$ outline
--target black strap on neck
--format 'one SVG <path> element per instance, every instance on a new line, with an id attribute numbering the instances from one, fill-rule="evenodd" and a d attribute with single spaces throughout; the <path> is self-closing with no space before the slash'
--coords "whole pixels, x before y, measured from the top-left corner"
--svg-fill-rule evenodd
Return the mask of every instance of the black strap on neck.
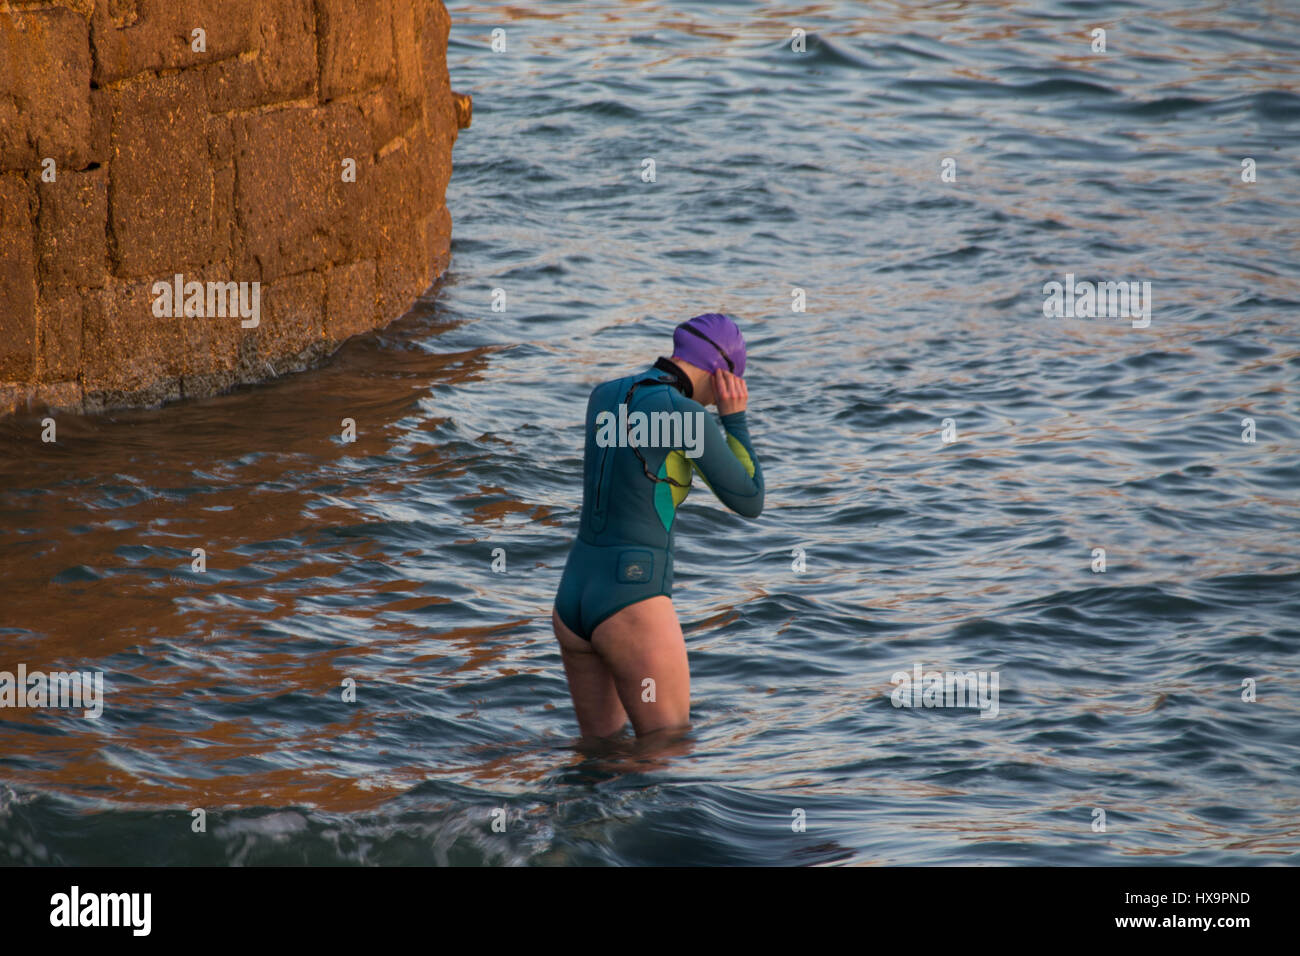
<path id="1" fill-rule="evenodd" d="M 633 382 L 624 399 L 624 405 L 630 405 L 633 393 L 639 387 L 645 385 L 667 385 L 677 388 L 687 398 L 693 398 L 693 386 L 690 379 L 678 365 L 667 358 L 659 357 L 653 368 L 667 373 L 670 377 L 655 379 L 648 378 Z M 691 482 L 683 484 L 670 477 L 660 478 L 649 471 L 647 460 L 635 445 L 630 445 L 642 466 L 644 474 L 653 482 L 670 484 L 677 487 L 688 488 Z"/>
<path id="2" fill-rule="evenodd" d="M 653 367 L 672 376 L 673 381 L 666 383 L 675 386 L 686 398 L 693 398 L 693 385 L 690 379 L 680 367 L 669 359 L 664 357 L 659 357 Z"/>

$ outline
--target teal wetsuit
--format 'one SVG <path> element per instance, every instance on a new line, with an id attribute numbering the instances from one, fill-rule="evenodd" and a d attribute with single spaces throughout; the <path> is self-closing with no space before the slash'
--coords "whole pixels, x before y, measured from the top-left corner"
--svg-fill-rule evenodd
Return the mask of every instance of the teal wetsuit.
<path id="1" fill-rule="evenodd" d="M 743 411 L 720 417 L 725 434 L 706 408 L 688 396 L 690 381 L 670 360 L 662 359 L 646 372 L 597 385 L 587 405 L 583 501 L 578 535 L 567 560 L 554 605 L 561 620 L 574 632 L 589 642 L 598 624 L 626 606 L 659 595 L 672 595 L 673 525 L 676 510 L 689 493 L 692 474 L 696 472 L 724 505 L 745 517 L 758 517 L 763 507 L 765 490 L 761 468 L 751 442 Z M 644 412 L 651 425 L 643 440 L 632 427 L 627 430 L 640 447 L 601 447 L 596 435 L 616 433 L 607 416 L 599 429 L 602 411 L 621 421 L 619 406 L 625 402 L 627 415 Z M 653 414 L 666 412 L 689 416 L 692 427 L 702 422 L 702 451 L 697 458 L 686 455 L 701 447 L 697 429 L 693 446 L 670 430 L 671 419 Z M 659 445 L 646 447 L 652 431 Z"/>

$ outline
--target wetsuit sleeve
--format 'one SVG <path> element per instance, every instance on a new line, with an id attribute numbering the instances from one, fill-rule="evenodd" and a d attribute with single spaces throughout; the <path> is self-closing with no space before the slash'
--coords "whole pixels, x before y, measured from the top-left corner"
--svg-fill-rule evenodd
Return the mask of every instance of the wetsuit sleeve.
<path id="1" fill-rule="evenodd" d="M 745 412 L 741 411 L 720 417 L 724 429 L 719 428 L 712 415 L 706 414 L 702 454 L 698 458 L 687 459 L 720 501 L 730 509 L 745 517 L 754 518 L 759 516 L 764 505 L 765 487 L 760 463 L 749 435 Z"/>

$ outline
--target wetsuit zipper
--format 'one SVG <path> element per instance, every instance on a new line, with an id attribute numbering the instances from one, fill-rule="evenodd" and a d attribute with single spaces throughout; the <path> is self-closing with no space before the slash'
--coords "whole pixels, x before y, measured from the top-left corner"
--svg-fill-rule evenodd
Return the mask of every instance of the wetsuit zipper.
<path id="1" fill-rule="evenodd" d="M 602 492 L 610 449 L 605 448 L 600 451 L 601 457 L 595 490 L 595 497 L 593 513 L 593 530 L 603 530 Z"/>

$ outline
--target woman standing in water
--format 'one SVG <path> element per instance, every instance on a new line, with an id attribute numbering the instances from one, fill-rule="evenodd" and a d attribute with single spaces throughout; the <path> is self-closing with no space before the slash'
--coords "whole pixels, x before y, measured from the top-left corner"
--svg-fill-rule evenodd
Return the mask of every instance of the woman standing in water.
<path id="1" fill-rule="evenodd" d="M 726 506 L 745 517 L 758 517 L 764 503 L 764 481 L 746 425 L 745 344 L 731 316 L 712 313 L 696 316 L 675 328 L 673 358 L 660 358 L 649 370 L 597 385 L 587 405 L 583 500 L 579 531 L 568 558 L 555 601 L 553 623 L 581 733 L 588 737 L 605 737 L 619 732 L 630 718 L 637 735 L 689 725 L 689 668 L 684 638 L 671 600 L 674 516 L 689 492 L 693 470 Z M 704 408 L 716 403 L 725 435 Z"/>

